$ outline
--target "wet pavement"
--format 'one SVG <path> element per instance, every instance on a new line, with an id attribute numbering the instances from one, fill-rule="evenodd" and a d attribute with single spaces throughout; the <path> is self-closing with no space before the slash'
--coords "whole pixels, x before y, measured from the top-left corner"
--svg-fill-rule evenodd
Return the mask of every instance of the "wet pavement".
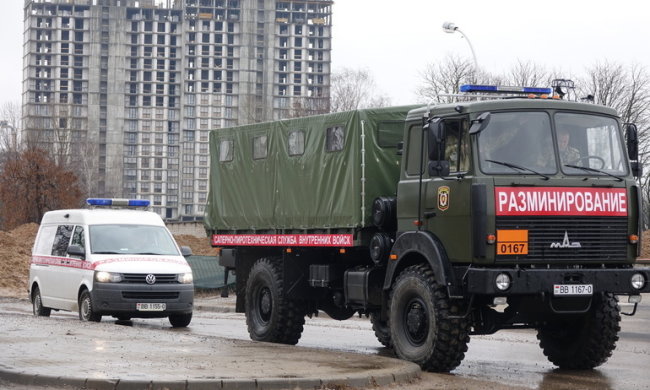
<path id="1" fill-rule="evenodd" d="M 123 389 L 163 388 L 168 389 L 245 389 L 313 388 L 335 386 L 372 386 L 403 382 L 419 377 L 421 369 L 415 364 L 382 356 L 366 355 L 256 342 L 193 334 L 186 329 L 163 328 L 159 329 L 139 326 L 120 326 L 119 322 L 106 318 L 100 323 L 83 323 L 68 315 L 53 314 L 50 318 L 34 317 L 25 312 L 27 301 L 4 301 L 4 309 L 0 315 L 0 379 L 14 384 L 28 386 L 69 386 L 74 388 Z M 225 301 L 213 309 L 228 311 L 229 302 Z"/>
<path id="2" fill-rule="evenodd" d="M 356 318 L 340 322 L 324 317 L 307 319 L 303 335 L 297 347 L 250 342 L 248 338 L 244 316 L 234 312 L 234 298 L 205 297 L 197 299 L 194 319 L 188 329 L 172 329 L 166 319 L 134 320 L 130 322 L 118 322 L 106 316 L 101 323 L 84 324 L 78 321 L 75 313 L 56 312 L 49 318 L 34 318 L 31 314 L 31 305 L 25 300 L 0 299 L 0 374 L 8 362 L 19 361 L 22 366 L 36 365 L 44 367 L 59 376 L 68 377 L 70 372 L 81 373 L 90 380 L 74 387 L 93 385 L 99 388 L 152 388 L 165 385 L 169 388 L 303 388 L 346 389 L 378 385 L 383 389 L 418 390 L 443 389 L 650 389 L 650 376 L 646 373 L 650 365 L 650 294 L 645 294 L 636 316 L 623 318 L 618 346 L 609 361 L 595 370 L 579 371 L 557 370 L 542 354 L 533 330 L 517 330 L 501 331 L 491 336 L 473 336 L 465 359 L 459 367 L 450 374 L 423 373 L 408 363 L 388 358 L 393 356 L 391 351 L 381 346 L 374 337 L 369 320 Z M 401 380 L 395 369 L 403 363 L 411 378 L 419 376 L 421 380 Z M 50 361 L 51 350 L 64 362 Z M 32 384 L 42 383 L 43 377 L 31 377 Z M 32 386 L 18 387 L 12 382 L 10 389 L 26 389 Z M 123 376 L 121 382 L 116 382 L 114 372 Z M 630 306 L 622 303 L 623 311 L 629 311 Z M 116 359 L 101 358 L 107 353 Z M 9 387 L 0 380 L 0 388 Z"/>

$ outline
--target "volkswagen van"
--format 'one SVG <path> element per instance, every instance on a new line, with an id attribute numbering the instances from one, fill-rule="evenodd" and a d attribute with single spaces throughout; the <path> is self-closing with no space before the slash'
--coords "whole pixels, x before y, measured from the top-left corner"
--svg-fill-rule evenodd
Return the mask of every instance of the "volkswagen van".
<path id="1" fill-rule="evenodd" d="M 188 247 L 179 247 L 158 214 L 142 209 L 148 207 L 148 200 L 107 199 L 87 199 L 88 209 L 63 210 L 51 211 L 44 214 L 33 248 L 29 276 L 29 293 L 35 316 L 49 316 L 52 310 L 78 311 L 80 320 L 99 322 L 103 316 L 112 316 L 120 320 L 168 317 L 172 327 L 186 327 L 192 318 L 194 292 L 192 271 L 184 257 L 192 253 Z"/>

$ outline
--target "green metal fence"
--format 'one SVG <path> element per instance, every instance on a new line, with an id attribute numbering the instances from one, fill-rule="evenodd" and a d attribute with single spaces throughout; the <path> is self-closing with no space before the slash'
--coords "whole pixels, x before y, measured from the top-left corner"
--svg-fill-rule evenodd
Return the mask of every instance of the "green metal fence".
<path id="1" fill-rule="evenodd" d="M 224 287 L 224 275 L 225 271 L 224 267 L 220 266 L 215 256 L 188 256 L 186 259 L 192 269 L 194 280 L 194 285 L 196 289 L 219 289 Z M 228 286 L 231 286 L 235 284 L 235 277 L 232 272 L 231 272 L 228 278 Z"/>

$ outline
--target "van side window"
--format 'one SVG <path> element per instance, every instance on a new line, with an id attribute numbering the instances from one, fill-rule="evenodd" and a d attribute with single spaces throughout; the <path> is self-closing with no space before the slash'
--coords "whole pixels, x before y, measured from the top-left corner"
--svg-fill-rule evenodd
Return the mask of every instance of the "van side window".
<path id="1" fill-rule="evenodd" d="M 344 146 L 345 134 L 345 130 L 343 126 L 334 126 L 326 129 L 326 152 L 334 152 L 338 151 L 343 150 Z"/>
<path id="2" fill-rule="evenodd" d="M 59 225 L 56 232 L 52 248 L 52 255 L 54 256 L 65 257 L 72 233 L 73 225 Z"/>
<path id="3" fill-rule="evenodd" d="M 36 255 L 47 256 L 51 255 L 54 240 L 55 232 L 58 226 L 53 226 L 42 226 L 38 235 L 36 243 L 35 242 L 34 252 Z"/>
<path id="4" fill-rule="evenodd" d="M 84 230 L 82 226 L 76 226 L 74 231 L 70 245 L 77 245 L 85 249 L 85 245 Z"/>

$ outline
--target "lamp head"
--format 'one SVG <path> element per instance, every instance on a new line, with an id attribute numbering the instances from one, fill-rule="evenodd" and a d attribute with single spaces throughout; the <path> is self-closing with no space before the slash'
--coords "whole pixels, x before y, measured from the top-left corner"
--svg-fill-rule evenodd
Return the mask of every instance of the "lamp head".
<path id="1" fill-rule="evenodd" d="M 454 23 L 450 22 L 444 22 L 442 26 L 444 32 L 445 31 L 447 33 L 454 33 L 458 28 Z"/>

